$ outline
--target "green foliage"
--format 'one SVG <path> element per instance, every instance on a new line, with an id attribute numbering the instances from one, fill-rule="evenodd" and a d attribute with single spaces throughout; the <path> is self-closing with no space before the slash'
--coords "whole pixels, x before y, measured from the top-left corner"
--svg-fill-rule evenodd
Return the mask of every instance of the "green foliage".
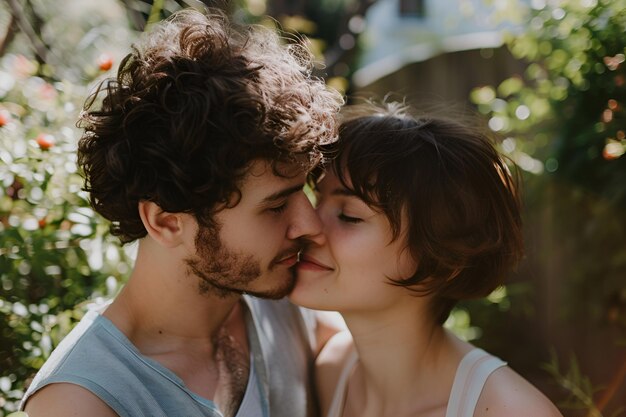
<path id="1" fill-rule="evenodd" d="M 38 65 L 24 56 L 8 55 L 1 62 L 0 78 L 3 85 L 11 87 L 0 92 L 0 111 L 4 118 L 0 131 L 0 264 L 0 407 L 5 411 L 15 410 L 14 402 L 22 396 L 24 384 L 43 363 L 53 348 L 82 315 L 82 307 L 74 308 L 86 299 L 110 295 L 115 291 L 122 276 L 129 271 L 127 256 L 109 236 L 105 223 L 90 209 L 86 194 L 81 191 L 82 180 L 77 172 L 75 151 L 79 132 L 73 126 L 86 92 L 86 88 L 67 82 L 51 83 L 35 75 Z"/>
<path id="2" fill-rule="evenodd" d="M 609 415 L 604 413 L 596 405 L 594 401 L 594 396 L 598 391 L 591 382 L 581 371 L 576 357 L 571 355 L 569 367 L 566 371 L 562 370 L 556 353 L 552 352 L 550 362 L 542 366 L 558 383 L 568 394 L 567 398 L 559 404 L 563 409 L 572 410 L 584 410 L 587 417 L 617 417 L 623 414 L 626 410 L 626 406 L 622 406 Z"/>
<path id="3" fill-rule="evenodd" d="M 486 86 L 475 89 L 470 96 L 481 112 L 488 115 L 490 128 L 506 136 L 501 147 L 521 168 L 531 174 L 526 176 L 526 202 L 530 211 L 540 209 L 549 201 L 555 212 L 566 213 L 553 219 L 555 231 L 571 238 L 564 240 L 561 250 L 575 259 L 568 271 L 574 297 L 587 297 L 593 285 L 595 294 L 605 299 L 589 304 L 602 307 L 586 312 L 597 319 L 609 313 L 613 322 L 625 324 L 626 288 L 619 278 L 626 270 L 626 248 L 619 244 L 626 229 L 626 219 L 618 214 L 626 207 L 626 157 L 622 157 L 626 149 L 626 67 L 624 63 L 626 51 L 626 0 L 591 0 L 582 2 L 560 1 L 538 4 L 536 9 L 520 8 L 520 13 L 526 16 L 528 25 L 507 38 L 507 45 L 514 55 L 528 63 L 525 75 L 509 78 L 496 87 Z M 610 297 L 615 305 L 611 313 L 603 306 Z M 591 281 L 596 276 L 604 285 Z"/>
<path id="4" fill-rule="evenodd" d="M 111 5 L 95 6 L 96 2 L 86 2 L 73 14 L 63 13 L 60 3 L 43 6 L 34 0 L 22 11 L 27 19 L 29 6 L 39 19 L 30 19 L 31 23 L 56 41 L 44 52 L 49 59 L 43 62 L 28 38 L 21 33 L 16 33 L 7 53 L 0 60 L 0 417 L 15 410 L 27 384 L 48 357 L 51 351 L 83 315 L 86 300 L 111 297 L 129 270 L 129 256 L 109 234 L 106 223 L 90 208 L 76 164 L 76 147 L 80 133 L 75 124 L 90 84 L 106 72 L 116 51 L 112 38 L 129 33 Z M 99 7 L 103 13 L 93 13 Z M 28 56 L 20 53 L 34 51 Z"/>
<path id="5" fill-rule="evenodd" d="M 601 413 L 595 406 L 593 399 L 594 391 L 590 379 L 584 376 L 581 372 L 575 356 L 571 356 L 570 366 L 567 372 L 563 373 L 560 368 L 558 357 L 553 351 L 550 363 L 544 365 L 544 369 L 552 375 L 564 389 L 568 392 L 569 396 L 561 405 L 565 408 L 573 409 L 582 408 L 588 410 L 591 417 L 602 417 Z"/>
<path id="6" fill-rule="evenodd" d="M 626 149 L 626 67 L 624 63 L 626 51 L 626 0 L 602 1 L 577 1 L 534 2 L 536 10 L 519 6 L 519 11 L 530 24 L 507 37 L 507 45 L 516 57 L 529 63 L 523 76 L 515 76 L 504 81 L 498 87 L 486 86 L 475 89 L 470 96 L 481 112 L 490 116 L 489 127 L 506 136 L 501 147 L 523 170 L 541 177 L 526 176 L 530 196 L 526 199 L 531 209 L 546 201 L 549 193 L 556 193 L 555 210 L 569 210 L 569 214 L 558 218 L 556 227 L 564 233 L 601 244 L 581 249 L 581 255 L 571 272 L 576 282 L 583 286 L 593 276 L 617 277 L 616 271 L 625 271 L 626 249 L 618 244 L 626 226 L 620 213 L 626 206 L 626 157 L 622 157 Z M 626 289 L 615 279 L 606 293 L 595 291 L 605 297 L 614 297 L 618 305 L 625 304 Z M 618 316 L 612 320 L 626 325 L 624 313 L 619 306 Z M 575 243 L 568 242 L 569 249 L 573 252 Z M 580 208 L 578 212 L 573 212 L 572 207 Z M 596 310 L 596 316 L 604 313 Z"/>
<path id="7" fill-rule="evenodd" d="M 529 64 L 524 75 L 507 79 L 495 88 L 490 86 L 478 88 L 472 92 L 471 98 L 478 106 L 480 111 L 490 116 L 490 127 L 510 137 L 503 147 L 524 170 L 538 174 L 544 171 L 590 190 L 611 202 L 626 207 L 626 158 L 620 158 L 626 150 L 626 107 L 626 67 L 624 63 L 626 51 L 626 0 L 590 0 L 585 1 L 555 1 L 536 5 L 536 10 L 519 6 L 519 13 L 526 17 L 527 26 L 508 35 L 507 44 L 513 55 Z"/>
<path id="8" fill-rule="evenodd" d="M 507 34 L 506 45 L 515 57 L 527 63 L 525 72 L 514 76 L 495 86 L 483 86 L 472 91 L 470 98 L 489 119 L 489 127 L 503 136 L 501 148 L 524 172 L 524 196 L 529 258 L 520 274 L 529 274 L 535 282 L 552 288 L 550 299 L 544 298 L 543 311 L 554 311 L 544 329 L 559 325 L 582 339 L 601 330 L 605 337 L 589 337 L 589 342 L 576 347 L 595 354 L 613 347 L 626 332 L 626 250 L 622 239 L 626 232 L 626 218 L 623 214 L 626 207 L 626 100 L 626 0 L 593 0 L 575 1 L 530 1 L 532 8 L 518 1 L 516 14 L 524 24 Z M 546 369 L 570 396 L 564 405 L 582 407 L 591 415 L 601 415 L 594 402 L 594 385 L 581 372 L 574 358 L 569 369 L 563 376 L 554 357 Z M 498 327 L 497 334 L 521 343 L 536 336 L 529 333 L 523 335 L 511 324 Z M 501 322 L 482 321 L 480 309 L 472 310 L 472 319 L 488 333 Z M 555 339 L 548 340 L 563 350 L 577 339 Z M 512 296 L 511 305 L 519 304 L 519 300 Z M 516 316 L 509 314 L 503 320 L 509 321 Z M 608 366 L 606 372 L 616 372 Z"/>

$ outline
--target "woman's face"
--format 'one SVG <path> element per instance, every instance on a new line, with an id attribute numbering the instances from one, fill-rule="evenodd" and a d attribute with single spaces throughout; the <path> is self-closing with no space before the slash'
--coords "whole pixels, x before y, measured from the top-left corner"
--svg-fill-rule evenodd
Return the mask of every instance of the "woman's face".
<path id="1" fill-rule="evenodd" d="M 329 171 L 318 185 L 318 202 L 316 210 L 323 224 L 323 232 L 326 238 L 321 244 L 314 244 L 305 250 L 297 267 L 297 279 L 295 288 L 289 297 L 292 302 L 309 308 L 347 312 L 363 310 L 370 311 L 384 308 L 397 302 L 398 297 L 405 296 L 409 293 L 405 288 L 389 285 L 389 278 L 394 279 L 406 278 L 412 275 L 416 267 L 415 263 L 405 248 L 405 239 L 404 226 L 399 237 L 393 241 L 391 227 L 386 216 L 370 207 L 344 187 L 333 172 Z M 407 223 L 403 217 L 403 225 Z"/>

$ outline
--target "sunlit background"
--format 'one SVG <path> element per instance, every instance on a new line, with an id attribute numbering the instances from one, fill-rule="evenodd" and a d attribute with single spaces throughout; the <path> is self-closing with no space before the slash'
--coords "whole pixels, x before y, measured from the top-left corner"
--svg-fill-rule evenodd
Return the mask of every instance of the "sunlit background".
<path id="1" fill-rule="evenodd" d="M 503 358 L 556 402 L 565 416 L 626 416 L 626 110 L 626 0 L 380 0 L 376 1 L 334 0 L 146 1 L 134 0 L 5 0 L 0 3 L 0 417 L 14 411 L 27 383 L 56 345 L 82 315 L 87 303 L 114 295 L 131 269 L 133 247 L 123 248 L 108 233 L 107 225 L 89 207 L 76 166 L 77 117 L 85 97 L 98 80 L 115 75 L 117 65 L 142 31 L 180 8 L 210 5 L 226 9 L 236 21 L 270 26 L 281 32 L 286 43 L 306 43 L 317 59 L 313 72 L 354 102 L 368 98 L 406 100 L 418 108 L 467 114 L 475 112 L 502 138 L 498 146 L 522 175 L 527 256 L 515 274 L 489 298 L 461 304 L 446 323 L 461 336 Z"/>

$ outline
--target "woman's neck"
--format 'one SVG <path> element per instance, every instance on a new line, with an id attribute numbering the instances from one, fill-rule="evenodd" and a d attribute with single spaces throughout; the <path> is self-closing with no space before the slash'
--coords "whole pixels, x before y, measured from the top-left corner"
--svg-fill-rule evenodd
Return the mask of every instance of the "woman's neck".
<path id="1" fill-rule="evenodd" d="M 471 345 L 462 342 L 434 322 L 426 319 L 427 315 L 418 308 L 404 307 L 400 306 L 392 310 L 367 314 L 346 314 L 344 318 L 352 334 L 359 357 L 359 361 L 350 380 L 348 391 L 346 395 L 346 415 L 373 416 L 432 415 L 438 415 L 438 410 L 442 408 L 444 413 L 458 364 L 464 353 L 471 349 Z"/>

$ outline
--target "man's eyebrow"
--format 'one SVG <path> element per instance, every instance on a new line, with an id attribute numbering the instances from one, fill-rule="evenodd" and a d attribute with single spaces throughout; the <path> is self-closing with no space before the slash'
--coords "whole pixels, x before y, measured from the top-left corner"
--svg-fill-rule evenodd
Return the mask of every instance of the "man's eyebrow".
<path id="1" fill-rule="evenodd" d="M 267 204 L 288 196 L 302 190 L 304 186 L 304 183 L 295 186 L 284 189 L 270 195 L 265 198 L 261 201 L 261 204 Z"/>

